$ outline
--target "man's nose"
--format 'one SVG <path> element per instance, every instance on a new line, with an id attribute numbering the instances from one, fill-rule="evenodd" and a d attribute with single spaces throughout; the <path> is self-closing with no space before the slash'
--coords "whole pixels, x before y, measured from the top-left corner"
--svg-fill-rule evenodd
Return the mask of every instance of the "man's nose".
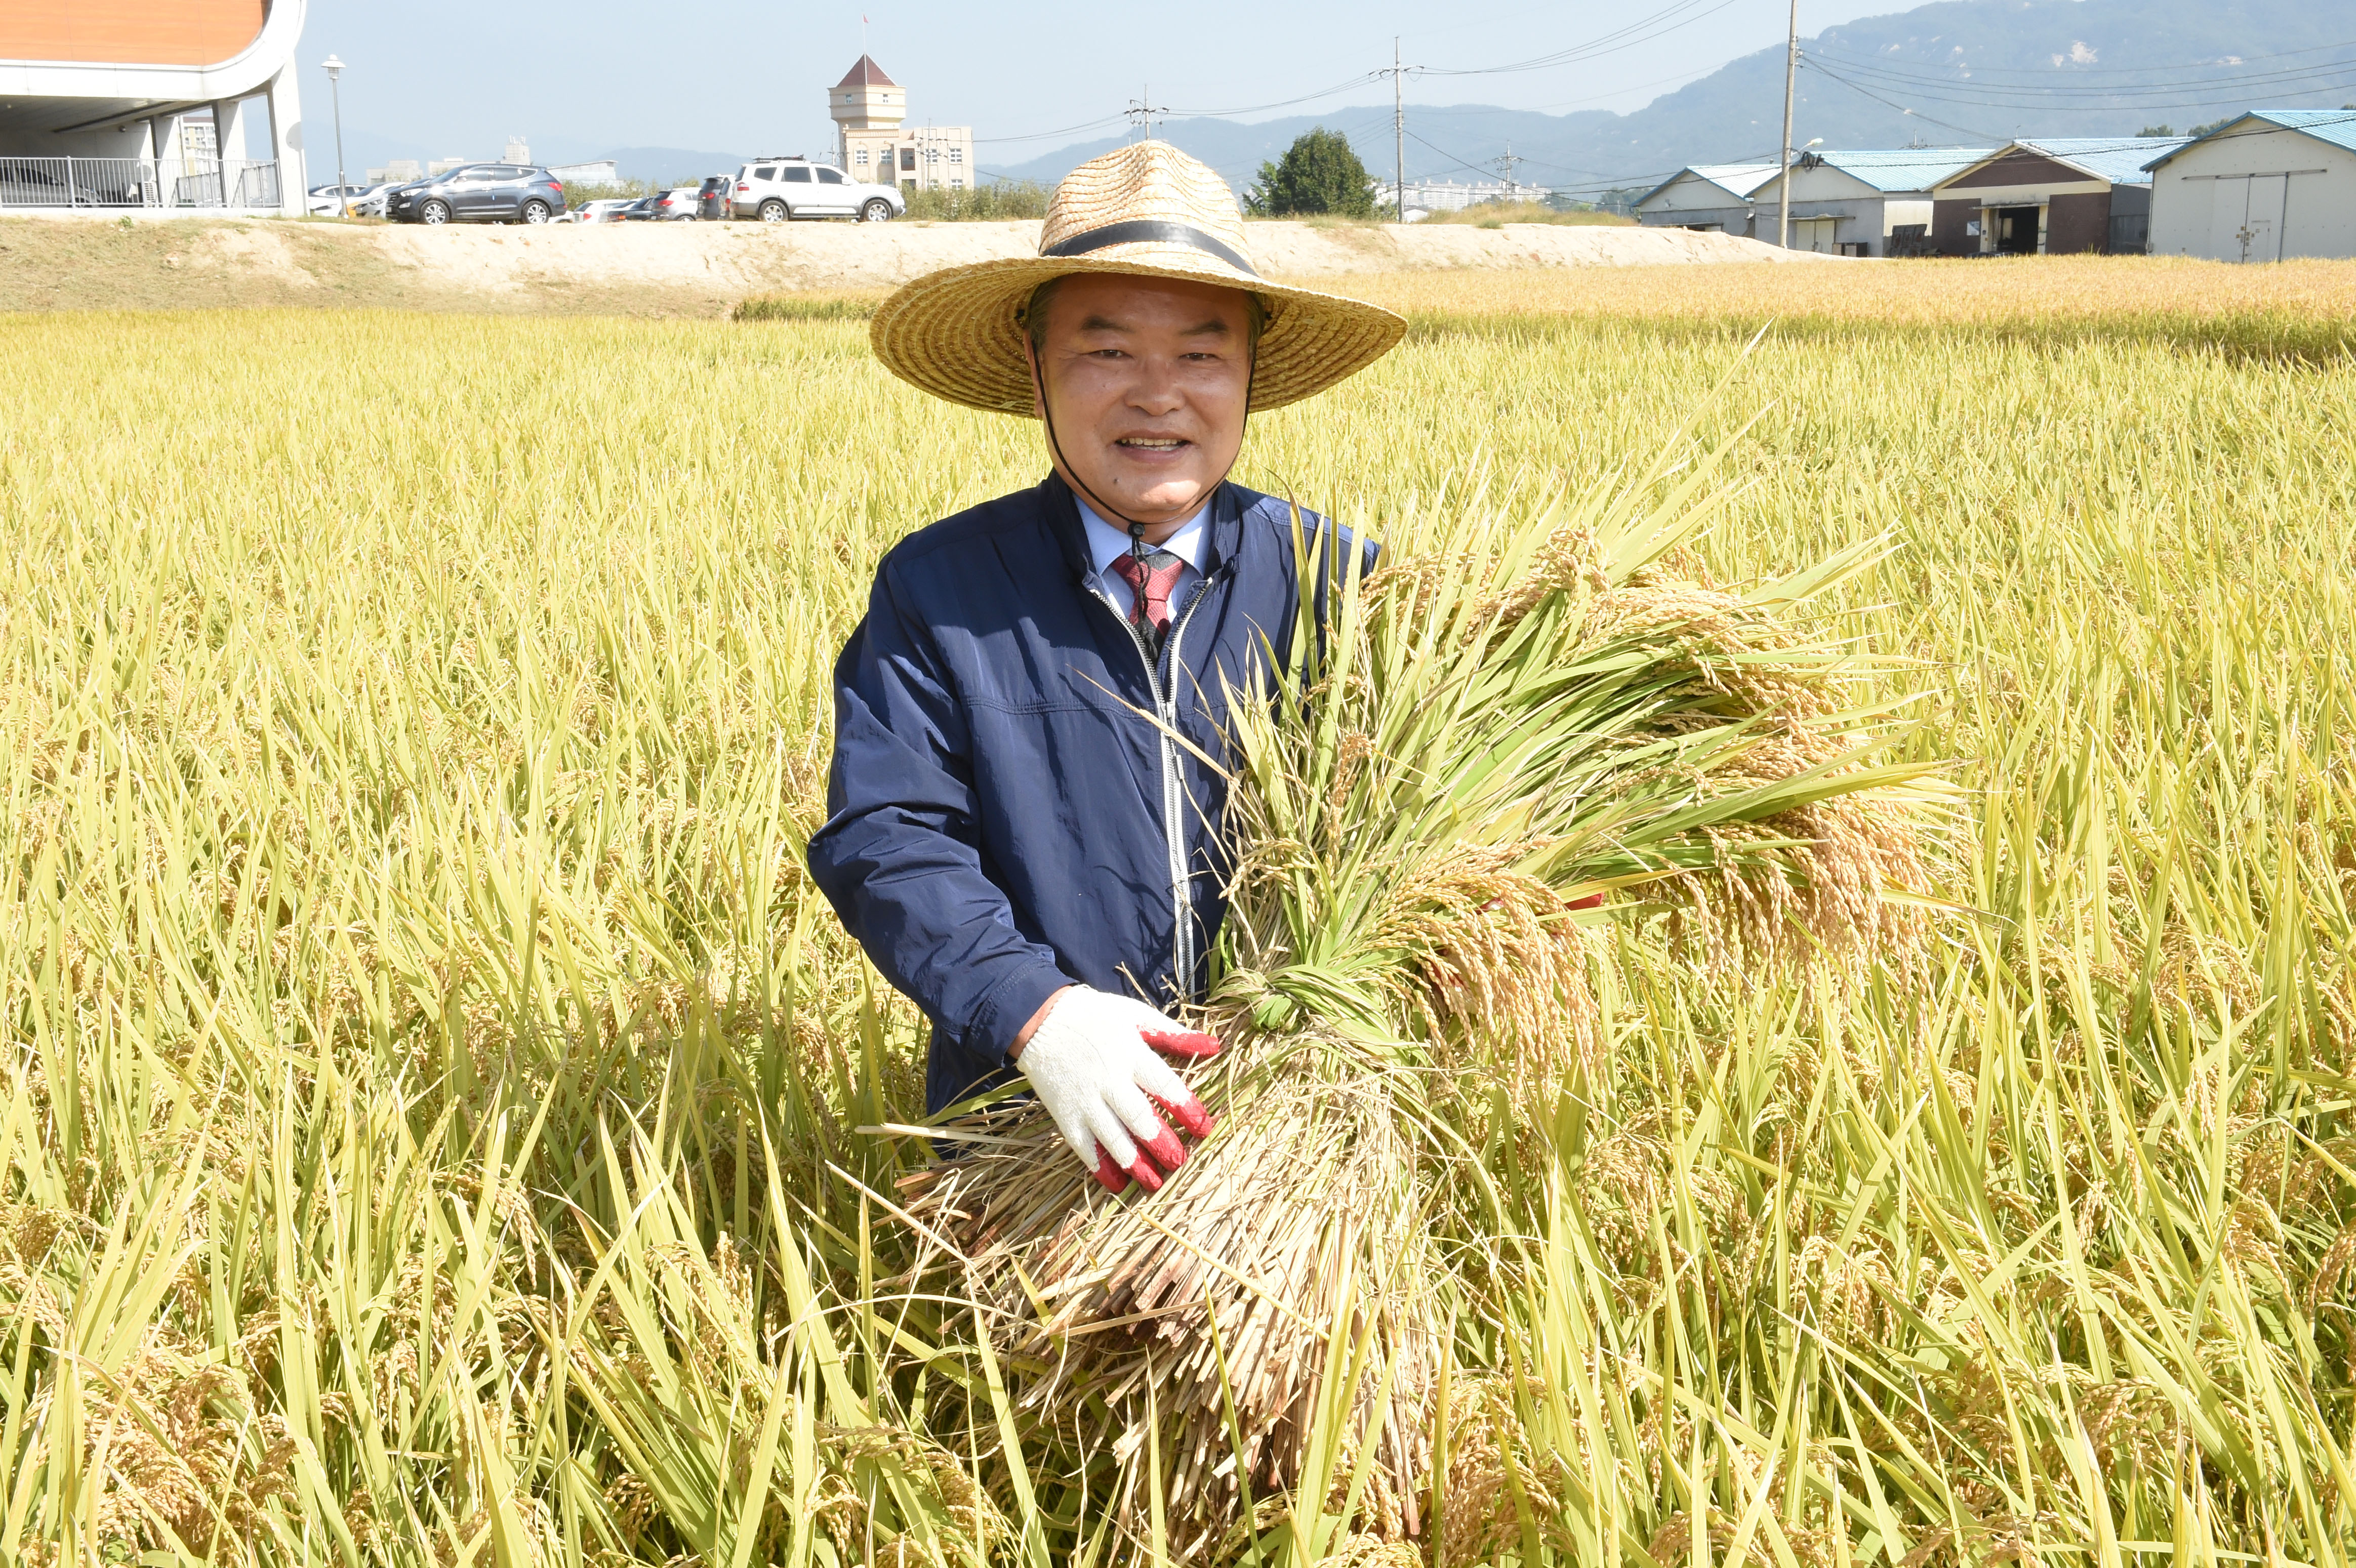
<path id="1" fill-rule="evenodd" d="M 1158 358 L 1145 358 L 1141 363 L 1140 372 L 1127 400 L 1129 405 L 1141 412 L 1156 415 L 1175 411 L 1184 401 L 1173 364 Z"/>

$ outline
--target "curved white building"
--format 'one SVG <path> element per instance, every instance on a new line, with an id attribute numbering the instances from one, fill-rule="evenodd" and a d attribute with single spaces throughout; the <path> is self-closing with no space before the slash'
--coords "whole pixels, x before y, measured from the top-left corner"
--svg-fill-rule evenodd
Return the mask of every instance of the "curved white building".
<path id="1" fill-rule="evenodd" d="M 302 0 L 0 0 L 0 210 L 58 208 L 112 214 L 128 208 L 205 208 L 301 213 L 305 186 L 301 121 L 293 57 L 305 22 Z"/>

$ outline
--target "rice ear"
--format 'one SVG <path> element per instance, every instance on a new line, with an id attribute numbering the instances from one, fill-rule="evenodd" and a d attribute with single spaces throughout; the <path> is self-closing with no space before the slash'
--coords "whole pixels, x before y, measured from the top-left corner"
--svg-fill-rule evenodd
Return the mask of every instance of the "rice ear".
<path id="1" fill-rule="evenodd" d="M 1926 765 L 1891 761 L 1852 688 L 1873 667 L 1793 624 L 1795 610 L 1870 562 L 1859 548 L 1746 595 L 1658 571 L 1730 490 L 1716 477 L 1731 442 L 1697 455 L 1675 445 L 1640 476 L 1505 517 L 1471 505 L 1402 519 L 1374 573 L 1294 513 L 1294 559 L 1305 588 L 1269 701 L 1231 692 L 1229 829 L 1237 849 L 1211 990 L 1197 1020 L 1230 1048 L 1186 1074 L 1220 1125 L 1158 1194 L 1115 1200 L 1092 1188 L 1034 1107 L 1005 1107 L 975 1123 L 989 1138 L 910 1198 L 909 1215 L 962 1253 L 963 1288 L 990 1307 L 1020 1408 L 1113 1454 L 1123 1530 L 1186 1548 L 1236 1539 L 1272 1506 L 1341 1508 L 1375 1547 L 1408 1531 L 1428 1468 L 1445 1327 L 1473 1275 L 1497 1272 L 1504 1214 L 1476 1152 L 1579 1076 L 1602 1072 L 1601 992 L 1615 952 L 1666 963 L 1677 946 L 1730 973 L 1751 961 L 1902 949 L 1922 917 L 1888 894 L 1920 885 Z"/>

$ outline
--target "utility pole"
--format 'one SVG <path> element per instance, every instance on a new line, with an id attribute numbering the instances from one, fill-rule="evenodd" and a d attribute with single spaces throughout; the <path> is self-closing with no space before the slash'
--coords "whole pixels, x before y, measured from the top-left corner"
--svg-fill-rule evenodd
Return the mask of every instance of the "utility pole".
<path id="1" fill-rule="evenodd" d="M 1791 0 L 1788 34 L 1786 82 L 1781 149 L 1779 155 L 1781 164 L 1779 235 L 1779 247 L 1788 248 L 1790 216 L 1790 177 L 1793 163 L 1792 150 L 1794 100 L 1798 53 L 1796 26 L 1797 0 Z"/>
<path id="2" fill-rule="evenodd" d="M 1513 154 L 1508 141 L 1503 156 L 1497 161 L 1503 172 L 1505 187 L 1505 197 L 1507 201 L 1518 200 L 1518 183 L 1515 176 L 1515 169 L 1520 162 L 1528 161 Z"/>
<path id="3" fill-rule="evenodd" d="M 337 179 L 340 215 L 348 219 L 350 215 L 348 195 L 345 188 L 348 183 L 344 164 L 343 147 L 340 132 L 339 78 L 345 65 L 332 52 L 323 66 L 330 79 L 337 156 Z"/>
<path id="4" fill-rule="evenodd" d="M 1395 221 L 1403 225 L 1407 220 L 1404 174 L 1404 129 L 1403 80 L 1407 71 L 1421 68 L 1406 68 L 1401 62 L 1398 36 L 1394 36 L 1394 67 L 1372 72 L 1374 76 L 1390 75 L 1394 83 L 1395 186 Z"/>
<path id="5" fill-rule="evenodd" d="M 1394 124 L 1395 137 L 1395 215 L 1398 224 L 1405 225 L 1406 202 L 1404 182 L 1404 154 L 1403 70 L 1401 64 L 1399 36 L 1395 35 L 1395 59 L 1392 71 L 1395 91 Z"/>
<path id="6" fill-rule="evenodd" d="M 1166 106 L 1151 106 L 1151 101 L 1150 85 L 1143 90 L 1144 93 L 1140 99 L 1131 101 L 1125 113 L 1131 123 L 1133 130 L 1142 130 L 1145 139 L 1152 139 L 1153 116 L 1166 115 L 1169 112 Z"/>

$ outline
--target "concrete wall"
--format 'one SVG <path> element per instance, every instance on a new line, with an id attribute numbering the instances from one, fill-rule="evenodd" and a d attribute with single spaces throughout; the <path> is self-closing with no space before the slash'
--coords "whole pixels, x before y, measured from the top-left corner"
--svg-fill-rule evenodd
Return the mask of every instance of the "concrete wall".
<path id="1" fill-rule="evenodd" d="M 1751 236 L 1754 212 L 1748 205 L 1711 207 L 1650 208 L 1640 209 L 1636 215 L 1640 225 L 1711 230 L 1740 236 Z"/>
<path id="2" fill-rule="evenodd" d="M 1992 205 L 2035 205 L 2034 201 L 2022 201 L 2014 187 L 2034 187 L 2041 193 L 2103 184 L 2083 173 L 2032 153 L 2018 149 L 1976 168 L 1967 170 L 1940 186 L 1940 196 L 1989 192 L 1997 197 Z"/>
<path id="3" fill-rule="evenodd" d="M 1679 176 L 1639 204 L 1635 215 L 1642 225 L 1701 229 L 1715 224 L 1719 231 L 1740 235 L 1752 234 L 1752 207 L 1719 185 L 1689 173 Z"/>
<path id="4" fill-rule="evenodd" d="M 1865 244 L 1867 255 L 1879 256 L 1885 253 L 1888 219 L 1882 197 L 1857 197 L 1840 200 L 1804 200 L 1795 187 L 1792 211 L 1791 249 L 1839 255 L 1842 244 Z M 1773 244 L 1778 231 L 1779 209 L 1775 203 L 1762 203 L 1758 208 L 1758 238 Z"/>
<path id="5" fill-rule="evenodd" d="M 2041 253 L 2057 254 L 2104 251 L 2110 242 L 2110 220 L 2115 213 L 2138 213 L 2149 208 L 2149 193 L 2141 187 L 2125 186 L 2094 190 L 2040 194 L 2033 189 L 2009 187 L 1999 190 L 1991 205 L 2008 208 L 2041 207 Z M 1952 187 L 1943 187 L 1934 204 L 1931 236 L 1940 254 L 1956 256 L 1978 254 L 1995 248 L 1991 233 L 1968 234 L 1967 225 L 1984 219 L 1984 202 L 1990 202 L 1987 194 L 1954 195 Z"/>
<path id="6" fill-rule="evenodd" d="M 29 136 L 15 136 L 0 131 L 0 155 L 84 157 L 134 158 L 148 157 L 147 125 L 145 121 L 134 121 L 124 125 L 63 133 L 43 133 Z"/>
<path id="7" fill-rule="evenodd" d="M 1933 237 L 1942 254 L 1965 255 L 1983 253 L 1997 248 L 1984 209 L 2039 208 L 2040 253 L 2099 252 L 2108 248 L 2114 189 L 2108 181 L 2027 150 L 2015 150 L 1944 182 L 1934 194 Z M 1967 234 L 1967 226 L 1981 221 L 1982 234 Z"/>
<path id="8" fill-rule="evenodd" d="M 2045 225 L 2044 250 L 2049 255 L 2102 251 L 2107 249 L 2112 202 L 2110 189 L 2094 193 L 2060 193 L 2050 197 Z"/>
<path id="9" fill-rule="evenodd" d="M 1934 223 L 1935 218 L 1925 192 L 1884 192 L 1827 164 L 1810 168 L 1795 166 L 1792 173 L 1793 248 L 1837 255 L 1844 244 L 1864 244 L 1867 256 L 1886 256 L 1892 224 Z M 1781 180 L 1772 178 L 1753 194 L 1752 206 L 1757 216 L 1755 238 L 1774 244 L 1778 229 Z"/>
<path id="10" fill-rule="evenodd" d="M 1934 199 L 1931 236 L 1938 253 L 1944 256 L 1960 256 L 1977 253 L 1979 239 L 1967 233 L 1967 227 L 1980 214 L 1976 197 L 1949 197 L 1942 196 Z"/>
<path id="11" fill-rule="evenodd" d="M 2154 254 L 2186 255 L 2236 261 L 2311 257 L 2356 257 L 2356 154 L 2286 128 L 2241 130 L 2188 148 L 2156 171 L 2151 201 L 2151 250 Z"/>

